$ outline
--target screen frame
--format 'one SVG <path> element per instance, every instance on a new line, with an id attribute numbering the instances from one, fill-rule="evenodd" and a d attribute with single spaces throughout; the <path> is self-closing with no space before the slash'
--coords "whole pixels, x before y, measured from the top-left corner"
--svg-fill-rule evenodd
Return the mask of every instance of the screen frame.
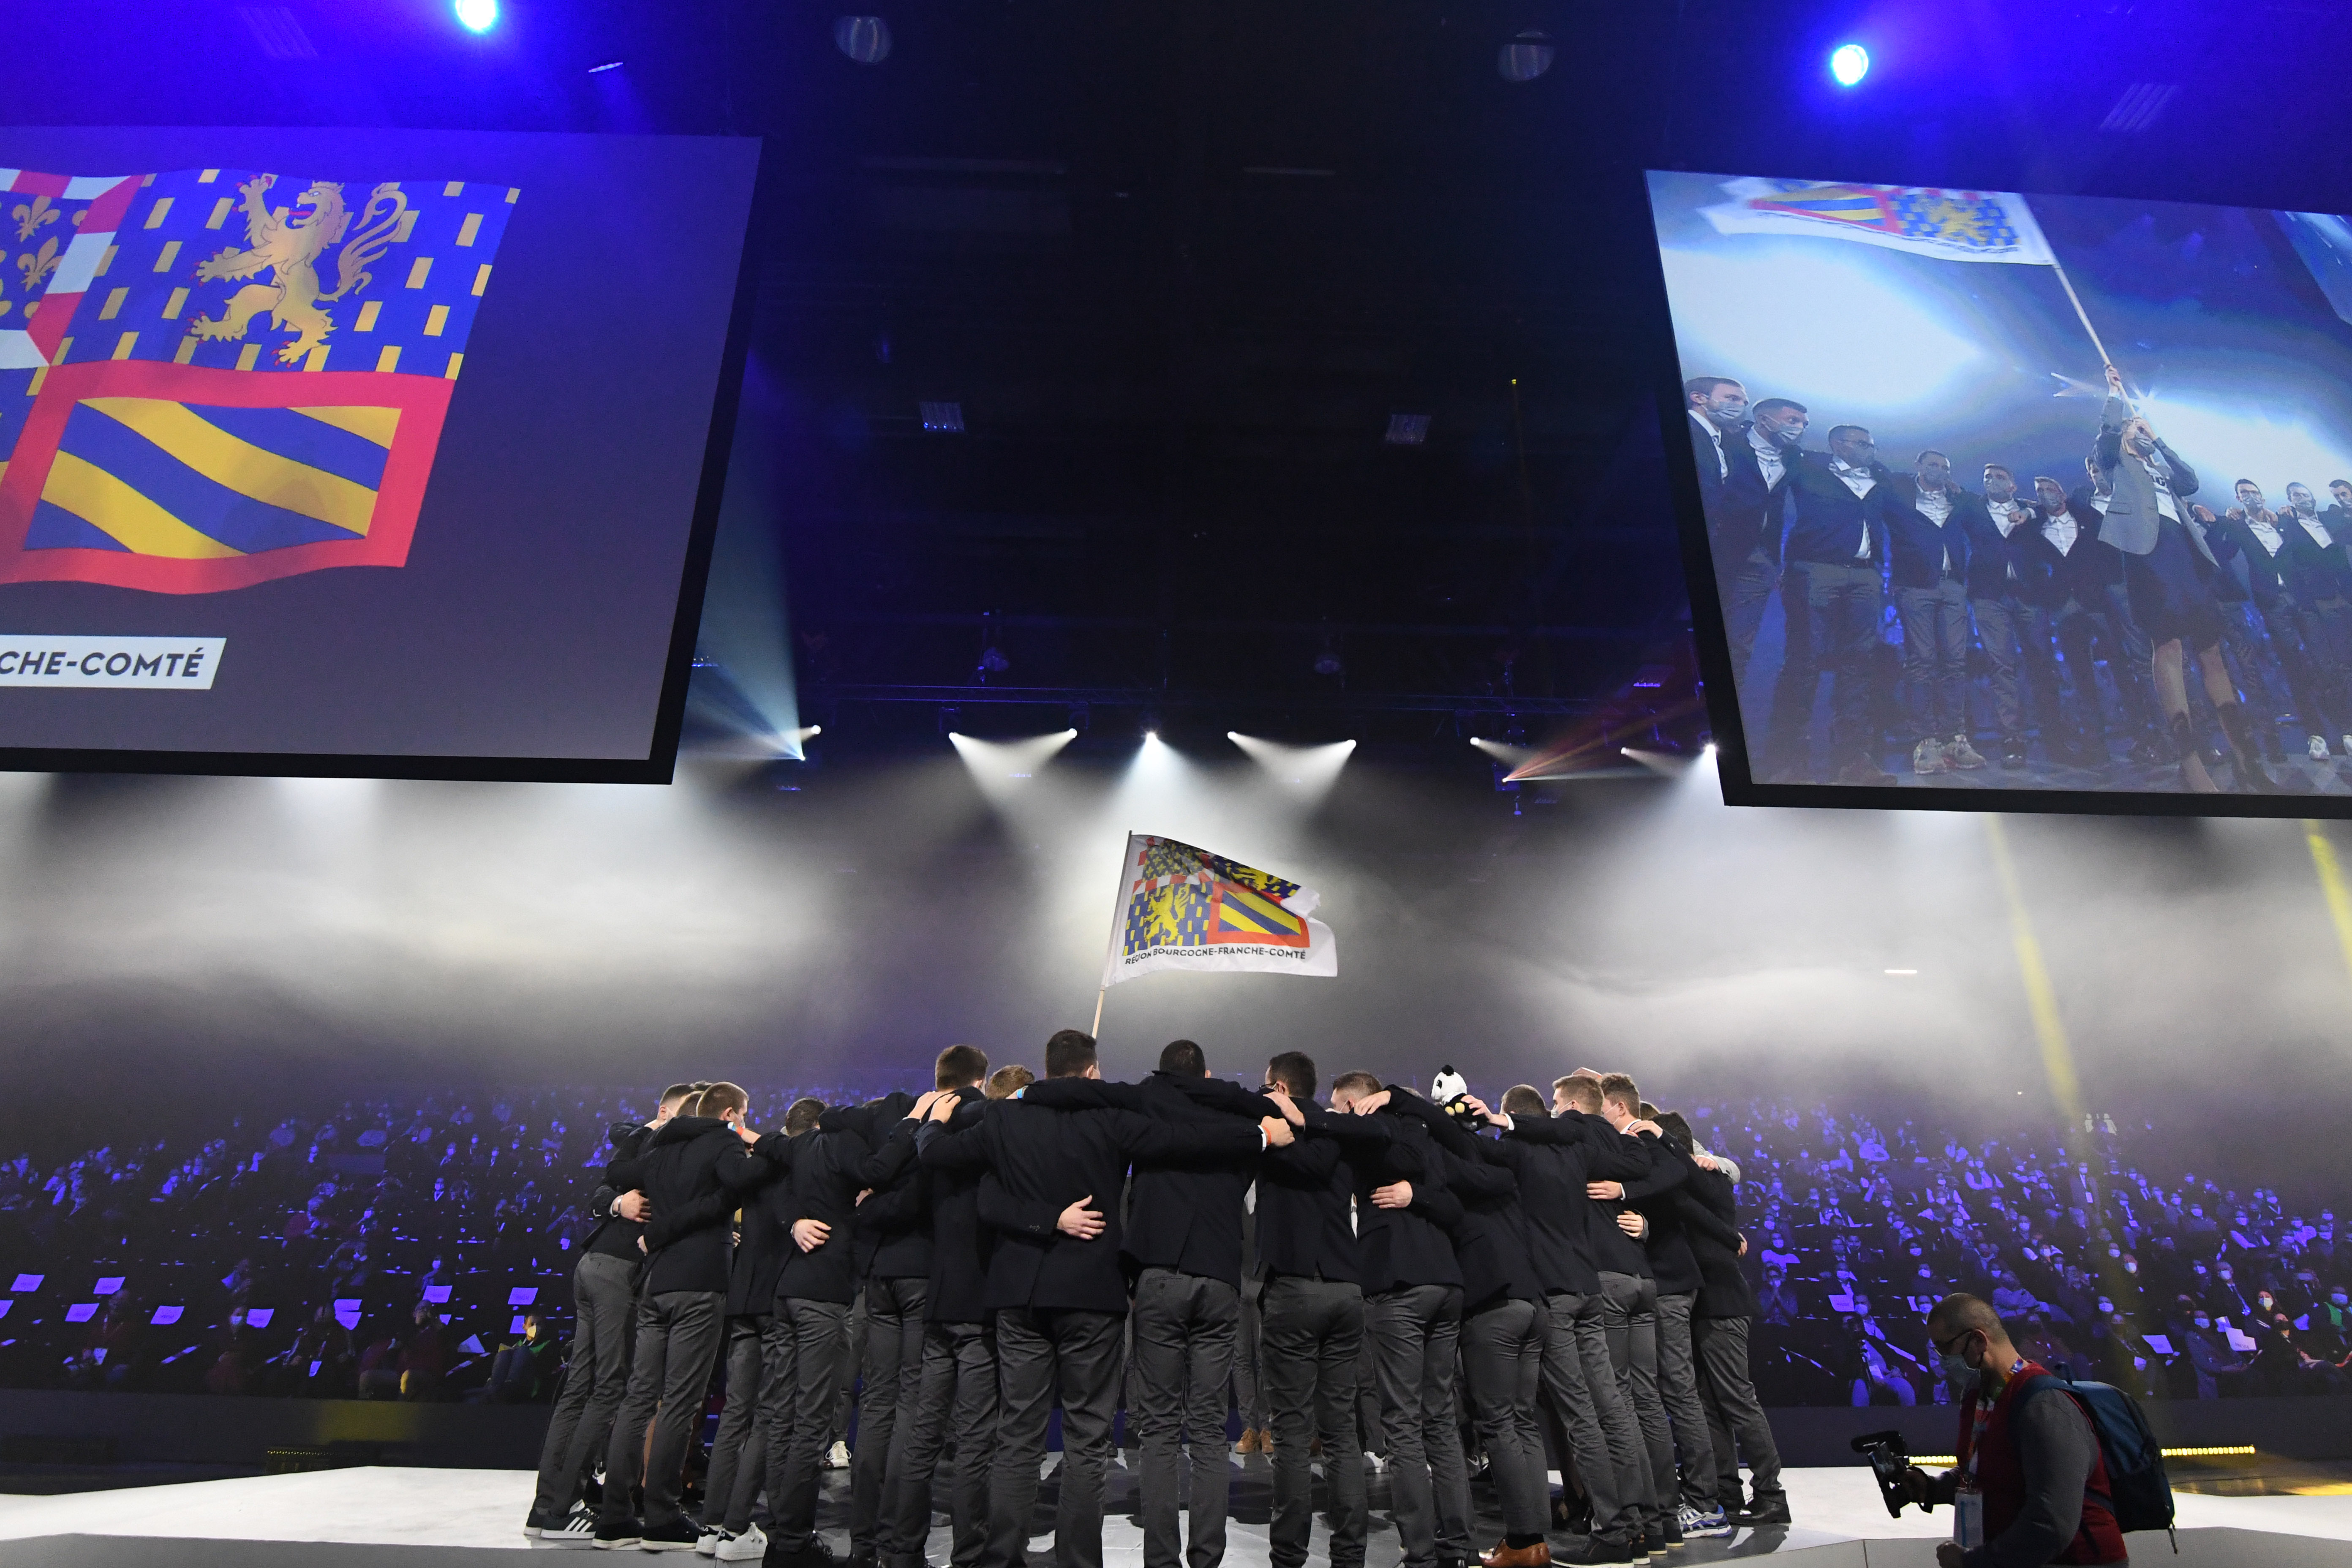
<path id="1" fill-rule="evenodd" d="M 678 593 L 650 742 L 644 756 L 600 758 L 476 755 L 0 746 L 0 772 L 399 779 L 482 782 L 599 783 L 667 785 L 674 778 L 700 621 L 749 353 L 759 273 L 760 217 L 773 178 L 767 137 L 715 138 L 750 143 L 753 161 L 743 238 L 682 563 Z"/>
<path id="2" fill-rule="evenodd" d="M 1649 174 L 1706 173 L 1646 164 L 1637 171 L 1643 212 L 1648 214 L 1639 310 L 1654 350 L 1659 377 L 1654 384 L 1668 482 L 1722 798 L 1727 805 L 1947 812 L 2352 820 L 2352 795 L 2199 794 L 2149 790 L 2090 791 L 2036 788 L 1932 787 L 1769 783 L 1756 778 L 1739 703 L 1688 426 L 1681 356 L 1675 333 Z M 2175 196 L 2141 198 L 2226 206 L 2234 204 Z M 1901 184 L 1901 180 L 1856 176 L 1866 184 Z M 2097 195 L 2105 192 L 2075 191 L 2045 195 Z"/>

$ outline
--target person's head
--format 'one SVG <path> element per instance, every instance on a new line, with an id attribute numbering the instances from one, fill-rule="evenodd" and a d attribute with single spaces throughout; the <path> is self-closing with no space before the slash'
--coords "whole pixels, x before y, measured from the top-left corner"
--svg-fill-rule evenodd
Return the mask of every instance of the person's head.
<path id="1" fill-rule="evenodd" d="M 1983 468 L 1982 479 L 1984 492 L 1989 500 L 1999 502 L 2008 501 L 2016 495 L 2016 482 L 2013 475 L 2005 466 L 1989 462 Z"/>
<path id="2" fill-rule="evenodd" d="M 700 1092 L 697 1084 L 690 1082 L 677 1082 L 662 1090 L 653 1124 L 658 1126 L 678 1114 L 682 1105 Z"/>
<path id="3" fill-rule="evenodd" d="M 983 1051 L 971 1045 L 956 1044 L 944 1048 L 937 1058 L 935 1066 L 935 1087 L 942 1091 L 980 1085 L 989 1075 L 988 1058 Z"/>
<path id="4" fill-rule="evenodd" d="M 2095 455 L 2084 458 L 2084 466 L 2094 493 L 2102 496 L 2111 493 L 2112 480 L 2109 471 L 2100 466 Z"/>
<path id="5" fill-rule="evenodd" d="M 797 1137 L 816 1128 L 825 1109 L 824 1103 L 815 1097 L 803 1097 L 794 1100 L 786 1111 L 783 1130 L 788 1137 Z"/>
<path id="6" fill-rule="evenodd" d="M 1939 451 L 1930 449 L 1920 452 L 1915 462 L 1915 472 L 1918 483 L 1923 489 L 1939 491 L 1949 488 L 1952 470 L 1949 457 Z"/>
<path id="7" fill-rule="evenodd" d="M 2300 513 L 2306 516 L 2312 515 L 2315 510 L 2315 497 L 2308 487 L 2299 482 L 2291 482 L 2286 486 L 2285 494 L 2288 502 Z"/>
<path id="8" fill-rule="evenodd" d="M 1205 1077 L 1209 1075 L 1204 1052 L 1197 1043 L 1187 1039 L 1177 1039 L 1163 1047 L 1159 1062 L 1160 1070 L 1181 1077 Z"/>
<path id="9" fill-rule="evenodd" d="M 1686 405 L 1720 429 L 1738 423 L 1747 410 L 1747 395 L 1744 386 L 1738 381 L 1718 376 L 1698 376 L 1685 382 Z"/>
<path id="10" fill-rule="evenodd" d="M 2065 489 L 2055 478 L 2044 475 L 2036 477 L 2033 482 L 2036 500 L 2046 510 L 2054 515 L 2066 508 L 2068 500 Z"/>
<path id="11" fill-rule="evenodd" d="M 1505 1115 L 1539 1117 L 1547 1115 L 1548 1111 L 1541 1093 L 1532 1085 L 1517 1084 L 1506 1090 L 1500 1103 L 1500 1109 Z"/>
<path id="12" fill-rule="evenodd" d="M 528 1313 L 523 1316 L 523 1339 L 528 1342 L 536 1342 L 541 1338 L 542 1331 L 542 1320 L 537 1313 Z"/>
<path id="13" fill-rule="evenodd" d="M 1563 1115 L 1570 1111 L 1591 1115 L 1601 1115 L 1602 1098 L 1600 1079 L 1586 1073 L 1580 1072 L 1555 1079 L 1552 1088 L 1552 1102 L 1554 1114 Z"/>
<path id="14" fill-rule="evenodd" d="M 1976 1296 L 1956 1292 L 1938 1302 L 1927 1320 L 1927 1335 L 1947 1375 L 1956 1378 L 1977 1373 L 1990 1363 L 2004 1371 L 2018 1359 L 2005 1330 L 1990 1305 Z"/>
<path id="15" fill-rule="evenodd" d="M 1302 1052 L 1286 1051 L 1271 1058 L 1265 1069 L 1265 1087 L 1271 1089 L 1279 1089 L 1296 1101 L 1312 1101 L 1318 1086 L 1317 1068 L 1312 1058 Z"/>
<path id="16" fill-rule="evenodd" d="M 748 1111 L 748 1095 L 742 1088 L 730 1082 L 718 1082 L 708 1086 L 697 1098 L 691 1114 L 725 1120 L 740 1119 Z"/>
<path id="17" fill-rule="evenodd" d="M 1050 1037 L 1045 1047 L 1045 1076 L 1049 1079 L 1086 1077 L 1100 1078 L 1096 1040 L 1092 1036 L 1075 1029 L 1063 1029 Z"/>
<path id="18" fill-rule="evenodd" d="M 1610 1073 L 1601 1079 L 1601 1114 L 1619 1131 L 1637 1118 L 1642 1098 L 1634 1080 L 1627 1074 Z"/>
<path id="19" fill-rule="evenodd" d="M 2352 481 L 2339 479 L 2329 482 L 2328 488 L 2334 500 L 2338 506 L 2352 509 Z"/>
<path id="20" fill-rule="evenodd" d="M 2233 487 L 2239 506 L 2250 512 L 2263 509 L 2264 502 L 2263 493 L 2260 486 L 2250 479 L 2240 479 Z"/>
<path id="21" fill-rule="evenodd" d="M 422 1327 L 432 1322 L 436 1315 L 433 1304 L 428 1301 L 421 1300 L 413 1308 L 412 1320 L 417 1326 Z"/>
<path id="22" fill-rule="evenodd" d="M 1332 1082 L 1331 1108 L 1340 1113 L 1352 1113 L 1359 1103 L 1380 1092 L 1382 1085 L 1377 1075 L 1358 1069 L 1340 1075 Z"/>
<path id="23" fill-rule="evenodd" d="M 1662 1110 L 1654 1118 L 1668 1140 L 1686 1151 L 1691 1149 L 1696 1142 L 1687 1120 L 1677 1110 Z"/>
<path id="24" fill-rule="evenodd" d="M 2135 415 L 2126 420 L 2122 429 L 2122 444 L 2126 448 L 2144 458 L 2154 452 L 2158 441 L 2149 422 L 2143 416 Z"/>
<path id="25" fill-rule="evenodd" d="M 1804 405 L 1786 398 L 1767 398 L 1754 405 L 1752 414 L 1754 426 L 1772 442 L 1784 448 L 1799 446 L 1809 422 L 1809 412 Z"/>
<path id="26" fill-rule="evenodd" d="M 1010 1099 L 1036 1079 L 1034 1071 L 1023 1064 L 1009 1064 L 997 1069 L 987 1079 L 984 1090 L 985 1096 L 992 1100 Z"/>
<path id="27" fill-rule="evenodd" d="M 1866 427 L 1853 425 L 1840 425 L 1831 427 L 1827 438 L 1830 450 L 1836 458 L 1851 466 L 1864 466 L 1874 459 L 1874 442 Z"/>

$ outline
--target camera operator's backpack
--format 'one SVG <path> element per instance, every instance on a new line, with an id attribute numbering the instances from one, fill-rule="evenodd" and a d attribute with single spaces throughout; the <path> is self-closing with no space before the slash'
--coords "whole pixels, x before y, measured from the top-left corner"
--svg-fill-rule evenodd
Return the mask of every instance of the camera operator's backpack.
<path id="1" fill-rule="evenodd" d="M 2083 1409 L 2096 1437 L 2109 1484 L 2109 1501 L 2121 1532 L 2174 1529 L 2175 1509 L 2161 1447 L 2137 1404 L 2127 1392 L 2110 1384 L 2049 1373 L 2031 1380 L 2018 1396 L 2021 1401 L 2048 1387 L 2064 1391 Z"/>

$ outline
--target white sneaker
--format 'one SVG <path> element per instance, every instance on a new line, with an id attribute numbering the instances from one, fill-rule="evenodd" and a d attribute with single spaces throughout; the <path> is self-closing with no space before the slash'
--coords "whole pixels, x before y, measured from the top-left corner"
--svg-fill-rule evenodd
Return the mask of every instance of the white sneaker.
<path id="1" fill-rule="evenodd" d="M 707 1558 L 714 1557 L 721 1543 L 733 1538 L 731 1532 L 718 1525 L 705 1524 L 694 1548 L 697 1554 Z"/>
<path id="2" fill-rule="evenodd" d="M 1942 745 L 1933 738 L 1921 740 L 1915 748 L 1912 760 L 1915 775 L 1928 775 L 1948 771 L 1949 765 L 1946 760 Z"/>
<path id="3" fill-rule="evenodd" d="M 851 1456 L 845 1440 L 835 1440 L 827 1451 L 823 1468 L 836 1470 L 848 1469 L 851 1465 Z"/>
<path id="4" fill-rule="evenodd" d="M 2326 738 L 2315 732 L 2307 737 L 2307 754 L 2312 761 L 2326 761 L 2330 754 L 2330 747 Z"/>
<path id="5" fill-rule="evenodd" d="M 1986 765 L 1986 759 L 1975 750 L 1966 734 L 1954 737 L 1944 748 L 1944 755 L 1948 766 L 1961 770 L 1980 769 Z"/>
<path id="6" fill-rule="evenodd" d="M 740 1535 L 730 1535 L 717 1545 L 716 1557 L 718 1561 L 729 1563 L 761 1560 L 767 1549 L 767 1540 L 761 1529 L 755 1523 Z"/>
<path id="7" fill-rule="evenodd" d="M 2352 734 L 2347 734 L 2343 737 L 2345 754 L 2348 757 L 2352 757 Z"/>
<path id="8" fill-rule="evenodd" d="M 1365 1468 L 1368 1475 L 1377 1475 L 1385 1474 L 1388 1467 L 1384 1457 L 1372 1451 L 1366 1451 L 1364 1455 Z"/>

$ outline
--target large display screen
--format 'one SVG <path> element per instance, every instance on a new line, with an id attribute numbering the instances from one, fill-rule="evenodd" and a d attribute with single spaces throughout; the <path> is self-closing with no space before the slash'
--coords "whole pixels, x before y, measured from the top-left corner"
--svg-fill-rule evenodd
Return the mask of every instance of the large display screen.
<path id="1" fill-rule="evenodd" d="M 9 766 L 659 781 L 669 774 L 740 368 L 740 289 L 758 143 L 737 140 L 357 131 L 5 128 L 0 139 L 0 763 Z"/>
<path id="2" fill-rule="evenodd" d="M 1678 368 L 1669 437 L 1725 791 L 1734 802 L 2344 815 L 2352 799 L 2352 221 L 2332 215 L 2103 198 L 1653 171 L 1648 179 Z"/>

